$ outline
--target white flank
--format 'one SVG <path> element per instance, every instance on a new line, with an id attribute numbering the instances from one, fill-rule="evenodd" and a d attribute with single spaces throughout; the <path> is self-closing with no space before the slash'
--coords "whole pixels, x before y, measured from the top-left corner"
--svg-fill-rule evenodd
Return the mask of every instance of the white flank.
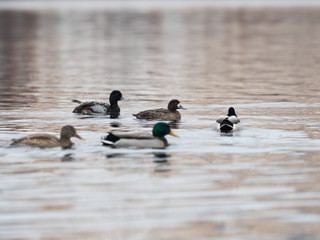
<path id="1" fill-rule="evenodd" d="M 94 105 L 91 107 L 91 108 L 93 112 L 98 113 L 105 113 L 106 112 L 106 108 L 102 105 L 98 104 Z"/>

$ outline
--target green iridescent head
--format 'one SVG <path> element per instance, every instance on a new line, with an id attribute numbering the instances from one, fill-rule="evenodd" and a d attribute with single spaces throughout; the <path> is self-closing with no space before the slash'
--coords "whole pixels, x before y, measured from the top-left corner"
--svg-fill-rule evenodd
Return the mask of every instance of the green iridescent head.
<path id="1" fill-rule="evenodd" d="M 178 137 L 178 136 L 171 131 L 170 127 L 167 123 L 161 122 L 158 123 L 154 125 L 152 133 L 153 133 L 153 136 L 157 137 L 162 138 L 166 135 L 169 134 L 173 136 Z"/>

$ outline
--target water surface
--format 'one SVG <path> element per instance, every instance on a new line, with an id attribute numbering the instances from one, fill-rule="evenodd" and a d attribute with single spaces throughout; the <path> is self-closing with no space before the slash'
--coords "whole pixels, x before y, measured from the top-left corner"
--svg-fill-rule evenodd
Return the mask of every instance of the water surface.
<path id="1" fill-rule="evenodd" d="M 0 161 L 0 239 L 236 239 L 318 239 L 320 218 L 319 106 L 320 43 L 320 8 L 231 8 L 200 6 L 173 8 L 125 8 L 37 10 L 0 11 Z M 187 110 L 182 112 L 182 120 L 172 128 L 181 138 L 166 137 L 171 145 L 164 150 L 109 149 L 100 145 L 100 137 L 110 130 L 126 131 L 135 130 L 151 131 L 154 122 L 138 121 L 131 115 L 145 109 L 165 107 L 171 98 L 178 98 Z M 50 133 L 58 135 L 62 125 L 74 125 L 85 141 L 74 139 L 75 145 L 70 151 L 57 148 L 46 150 L 26 147 L 8 148 L 11 139 L 34 133 Z M 70 100 L 107 100 L 110 92 L 118 88 L 130 102 L 120 102 L 121 118 L 114 120 L 104 116 L 84 117 L 71 113 L 76 105 Z M 215 119 L 226 113 L 229 106 L 235 107 L 244 129 L 230 136 L 224 136 L 213 130 Z"/>

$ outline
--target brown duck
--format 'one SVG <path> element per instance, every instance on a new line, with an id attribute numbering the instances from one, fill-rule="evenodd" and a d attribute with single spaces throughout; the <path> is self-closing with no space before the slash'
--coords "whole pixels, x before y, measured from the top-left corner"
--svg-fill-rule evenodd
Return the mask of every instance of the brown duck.
<path id="1" fill-rule="evenodd" d="M 71 142 L 70 138 L 72 137 L 76 137 L 82 140 L 84 140 L 76 133 L 76 129 L 72 126 L 69 125 L 62 127 L 60 135 L 60 139 L 59 139 L 53 135 L 47 134 L 34 134 L 18 139 L 13 139 L 11 145 L 25 145 L 39 147 L 58 147 L 60 146 L 65 149 L 70 148 L 71 148 L 73 143 Z"/>
<path id="2" fill-rule="evenodd" d="M 184 108 L 180 105 L 180 101 L 176 99 L 172 99 L 168 104 L 168 105 L 167 109 L 163 108 L 148 110 L 143 111 L 132 115 L 134 116 L 138 119 L 154 120 L 167 121 L 178 121 L 181 119 L 181 115 L 179 111 L 176 110 L 179 109 L 186 110 L 186 108 Z"/>

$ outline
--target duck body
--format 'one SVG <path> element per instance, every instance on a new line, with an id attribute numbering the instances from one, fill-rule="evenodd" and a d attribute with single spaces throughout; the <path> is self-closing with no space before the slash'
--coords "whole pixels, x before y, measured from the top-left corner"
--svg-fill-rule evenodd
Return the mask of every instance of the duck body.
<path id="1" fill-rule="evenodd" d="M 153 135 L 144 133 L 110 133 L 105 137 L 102 140 L 103 145 L 111 146 L 117 148 L 153 148 L 160 149 L 164 148 L 168 146 L 168 142 L 164 136 L 168 134 L 178 137 L 171 130 L 168 124 L 164 123 L 157 123 L 153 128 Z"/>
<path id="2" fill-rule="evenodd" d="M 127 99 L 123 98 L 122 94 L 119 90 L 115 90 L 111 92 L 109 99 L 110 104 L 104 102 L 92 101 L 82 102 L 77 100 L 73 100 L 73 102 L 80 103 L 80 105 L 76 107 L 73 111 L 73 113 L 84 114 L 84 115 L 101 114 L 110 115 L 111 118 L 118 118 L 120 114 L 120 108 L 118 105 L 118 101 Z"/>
<path id="3" fill-rule="evenodd" d="M 176 99 L 172 99 L 168 104 L 168 105 L 167 109 L 163 108 L 147 110 L 140 112 L 136 114 L 132 114 L 138 119 L 153 120 L 166 121 L 178 121 L 181 119 L 181 115 L 179 111 L 177 111 L 177 109 L 181 109 L 186 110 L 180 105 L 180 101 Z"/>
<path id="4" fill-rule="evenodd" d="M 217 126 L 221 133 L 228 133 L 233 132 L 240 129 L 240 120 L 236 114 L 234 109 L 235 108 L 231 107 L 228 109 L 228 113 L 227 116 L 223 116 L 216 120 L 216 121 L 218 124 Z"/>
<path id="5" fill-rule="evenodd" d="M 93 101 L 89 101 L 85 102 L 73 101 L 81 104 L 73 110 L 73 113 L 78 113 L 82 114 L 89 115 L 96 113 L 103 114 L 110 114 L 109 107 L 110 109 L 110 105 L 108 103 Z M 120 113 L 120 108 L 119 111 Z"/>
<path id="6" fill-rule="evenodd" d="M 80 139 L 82 139 L 76 132 L 75 128 L 71 126 L 67 125 L 68 126 L 64 126 L 61 130 L 60 139 L 59 139 L 53 135 L 47 134 L 34 134 L 18 139 L 13 139 L 11 145 L 24 145 L 38 147 L 44 148 L 45 147 L 54 147 L 71 148 L 73 144 L 70 139 L 72 137 L 76 137 Z"/>
<path id="7" fill-rule="evenodd" d="M 34 134 L 18 139 L 13 139 L 13 141 L 11 145 L 25 145 L 43 147 L 56 147 L 61 146 L 60 140 L 54 136 L 49 134 Z"/>
<path id="8" fill-rule="evenodd" d="M 106 145 L 112 145 L 112 147 L 119 148 L 157 148 L 159 149 L 167 147 L 168 145 L 166 138 L 159 138 L 155 137 L 150 134 L 142 136 L 141 133 L 109 133 L 109 135 L 105 137 L 105 141 L 101 141 Z"/>
<path id="9" fill-rule="evenodd" d="M 146 110 L 133 115 L 138 119 L 152 120 L 171 121 L 178 121 L 181 119 L 181 115 L 180 112 L 176 111 L 170 111 L 167 109 L 163 108 L 159 108 L 159 109 Z"/>

